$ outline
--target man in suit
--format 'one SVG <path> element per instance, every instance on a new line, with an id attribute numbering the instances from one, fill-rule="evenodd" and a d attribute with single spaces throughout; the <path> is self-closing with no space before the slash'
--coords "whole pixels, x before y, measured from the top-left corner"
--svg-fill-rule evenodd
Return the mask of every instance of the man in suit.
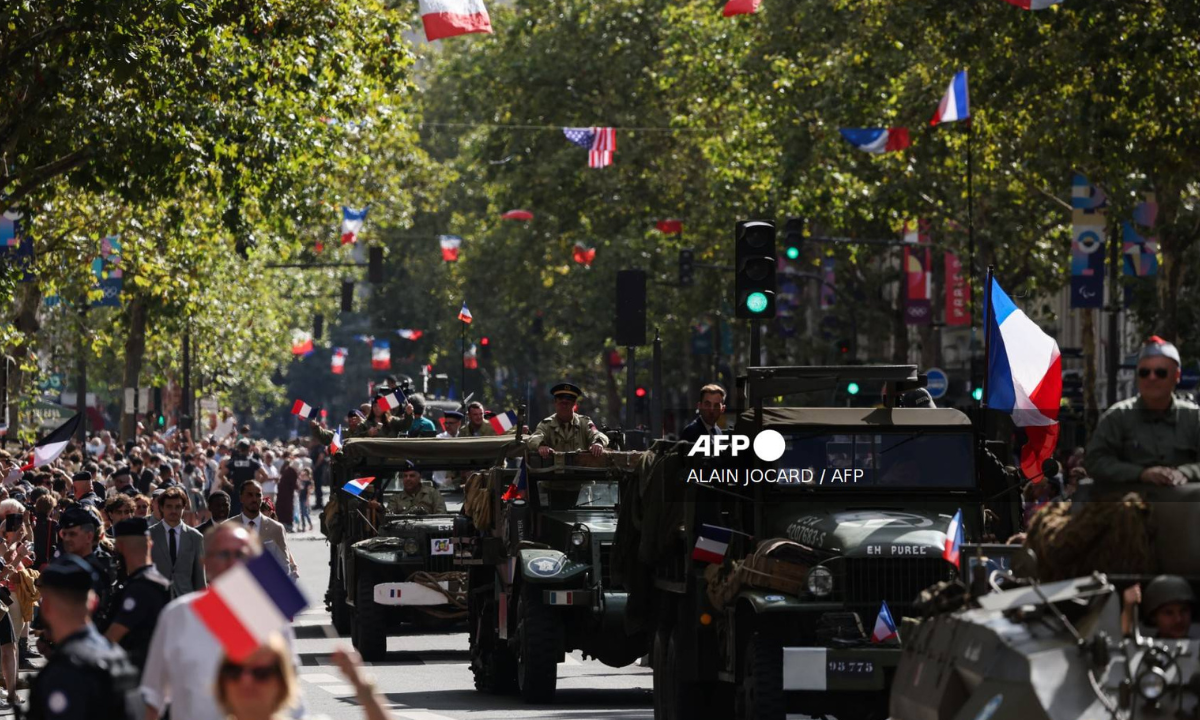
<path id="1" fill-rule="evenodd" d="M 716 383 L 706 385 L 700 389 L 700 402 L 696 404 L 698 413 L 695 419 L 684 428 L 679 439 L 694 443 L 701 435 L 723 435 L 722 429 L 717 425 L 725 409 L 725 389 Z"/>
<path id="2" fill-rule="evenodd" d="M 240 498 L 242 506 L 242 513 L 231 518 L 225 522 L 242 526 L 257 533 L 265 549 L 273 553 L 278 560 L 287 567 L 293 578 L 299 577 L 297 568 L 287 547 L 284 526 L 280 523 L 261 514 L 263 495 L 261 486 L 257 481 L 251 480 L 243 483 Z"/>
<path id="3" fill-rule="evenodd" d="M 164 519 L 150 528 L 152 544 L 152 559 L 157 570 L 171 582 L 171 598 L 207 588 L 203 566 L 204 548 L 203 535 L 182 522 L 182 516 L 188 502 L 186 493 L 180 487 L 170 487 L 159 494 L 158 505 Z"/>

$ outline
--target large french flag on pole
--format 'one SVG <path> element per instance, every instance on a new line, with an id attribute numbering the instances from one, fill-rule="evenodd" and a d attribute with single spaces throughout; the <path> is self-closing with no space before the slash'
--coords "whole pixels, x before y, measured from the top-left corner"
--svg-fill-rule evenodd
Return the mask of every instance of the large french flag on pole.
<path id="1" fill-rule="evenodd" d="M 41 467 L 52 462 L 60 456 L 76 433 L 81 420 L 82 415 L 78 413 L 65 423 L 54 430 L 34 445 L 32 455 L 28 463 L 19 468 L 23 471 Z"/>
<path id="2" fill-rule="evenodd" d="M 191 605 L 193 611 L 222 645 L 227 656 L 236 663 L 243 660 L 266 642 L 272 634 L 286 629 L 296 615 L 307 606 L 308 602 L 296 584 L 272 554 L 264 553 L 226 571 Z"/>
<path id="3" fill-rule="evenodd" d="M 1060 350 L 1055 340 L 1044 332 L 1021 311 L 993 278 L 989 278 L 989 301 L 986 309 L 989 350 L 987 408 L 1011 414 L 1015 425 L 1025 429 L 1027 441 L 1021 452 L 1021 468 L 1026 477 L 1036 481 L 1042 480 L 1041 463 L 1052 454 L 1058 439 L 1058 416 L 1062 395 L 1062 376 Z"/>
<path id="4" fill-rule="evenodd" d="M 942 123 L 959 121 L 971 118 L 969 103 L 968 81 L 967 70 L 962 70 L 955 75 L 938 107 L 937 111 L 930 122 L 931 127 Z"/>
<path id="5" fill-rule="evenodd" d="M 419 7 L 427 38 L 430 42 L 449 37 L 472 33 L 493 33 L 489 16 L 482 0 L 420 0 Z"/>

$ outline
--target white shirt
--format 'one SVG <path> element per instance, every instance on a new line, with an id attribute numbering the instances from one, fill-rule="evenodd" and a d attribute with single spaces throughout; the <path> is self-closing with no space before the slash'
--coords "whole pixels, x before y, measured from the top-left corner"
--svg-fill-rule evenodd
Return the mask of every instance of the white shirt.
<path id="1" fill-rule="evenodd" d="M 167 540 L 169 549 L 170 538 L 171 534 L 175 536 L 176 548 L 178 549 L 181 543 L 181 527 L 182 523 L 173 527 L 164 520 L 163 523 L 168 536 Z"/>
<path id="2" fill-rule="evenodd" d="M 201 595 L 203 591 L 182 596 L 169 603 L 162 611 L 151 642 L 140 688 L 146 703 L 160 713 L 170 704 L 172 720 L 226 720 L 215 701 L 213 690 L 223 652 L 219 643 L 199 618 L 192 612 L 191 603 Z M 295 666 L 300 666 L 295 651 L 294 634 L 290 626 L 283 636 Z M 292 716 L 298 718 L 304 715 L 301 701 Z"/>

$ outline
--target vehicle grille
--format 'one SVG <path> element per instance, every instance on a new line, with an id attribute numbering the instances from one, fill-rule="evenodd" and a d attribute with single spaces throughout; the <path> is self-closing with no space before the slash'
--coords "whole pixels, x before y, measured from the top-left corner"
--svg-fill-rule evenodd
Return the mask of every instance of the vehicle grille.
<path id="1" fill-rule="evenodd" d="M 611 564 L 612 548 L 613 544 L 602 542 L 599 547 L 600 553 L 601 586 L 606 590 L 611 589 L 613 585 L 612 578 L 612 569 Z"/>
<path id="2" fill-rule="evenodd" d="M 939 558 L 848 558 L 843 561 L 842 595 L 846 604 L 855 610 L 862 610 L 873 619 L 882 601 L 886 600 L 894 616 L 910 610 L 922 591 L 936 583 L 954 579 L 957 574 L 956 567 Z"/>
<path id="3" fill-rule="evenodd" d="M 441 555 L 435 556 L 431 554 L 432 544 L 432 538 L 451 538 L 455 535 L 452 529 L 441 531 L 426 532 L 422 552 L 425 556 L 425 571 L 438 573 L 457 570 L 453 564 L 453 555 Z"/>

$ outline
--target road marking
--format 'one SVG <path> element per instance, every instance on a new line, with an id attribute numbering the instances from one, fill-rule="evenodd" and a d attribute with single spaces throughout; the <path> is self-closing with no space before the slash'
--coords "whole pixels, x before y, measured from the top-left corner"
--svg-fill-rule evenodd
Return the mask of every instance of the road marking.
<path id="1" fill-rule="evenodd" d="M 345 681 L 330 674 L 322 673 L 312 673 L 310 674 L 301 674 L 300 677 L 304 680 L 316 684 L 341 684 Z"/>
<path id="2" fill-rule="evenodd" d="M 393 710 L 393 714 L 397 717 L 409 720 L 456 720 L 448 716 L 426 711 L 415 711 L 401 712 Z"/>
<path id="3" fill-rule="evenodd" d="M 344 684 L 340 684 L 338 685 L 319 685 L 317 686 L 333 695 L 338 696 L 354 696 L 356 693 L 352 685 Z"/>

